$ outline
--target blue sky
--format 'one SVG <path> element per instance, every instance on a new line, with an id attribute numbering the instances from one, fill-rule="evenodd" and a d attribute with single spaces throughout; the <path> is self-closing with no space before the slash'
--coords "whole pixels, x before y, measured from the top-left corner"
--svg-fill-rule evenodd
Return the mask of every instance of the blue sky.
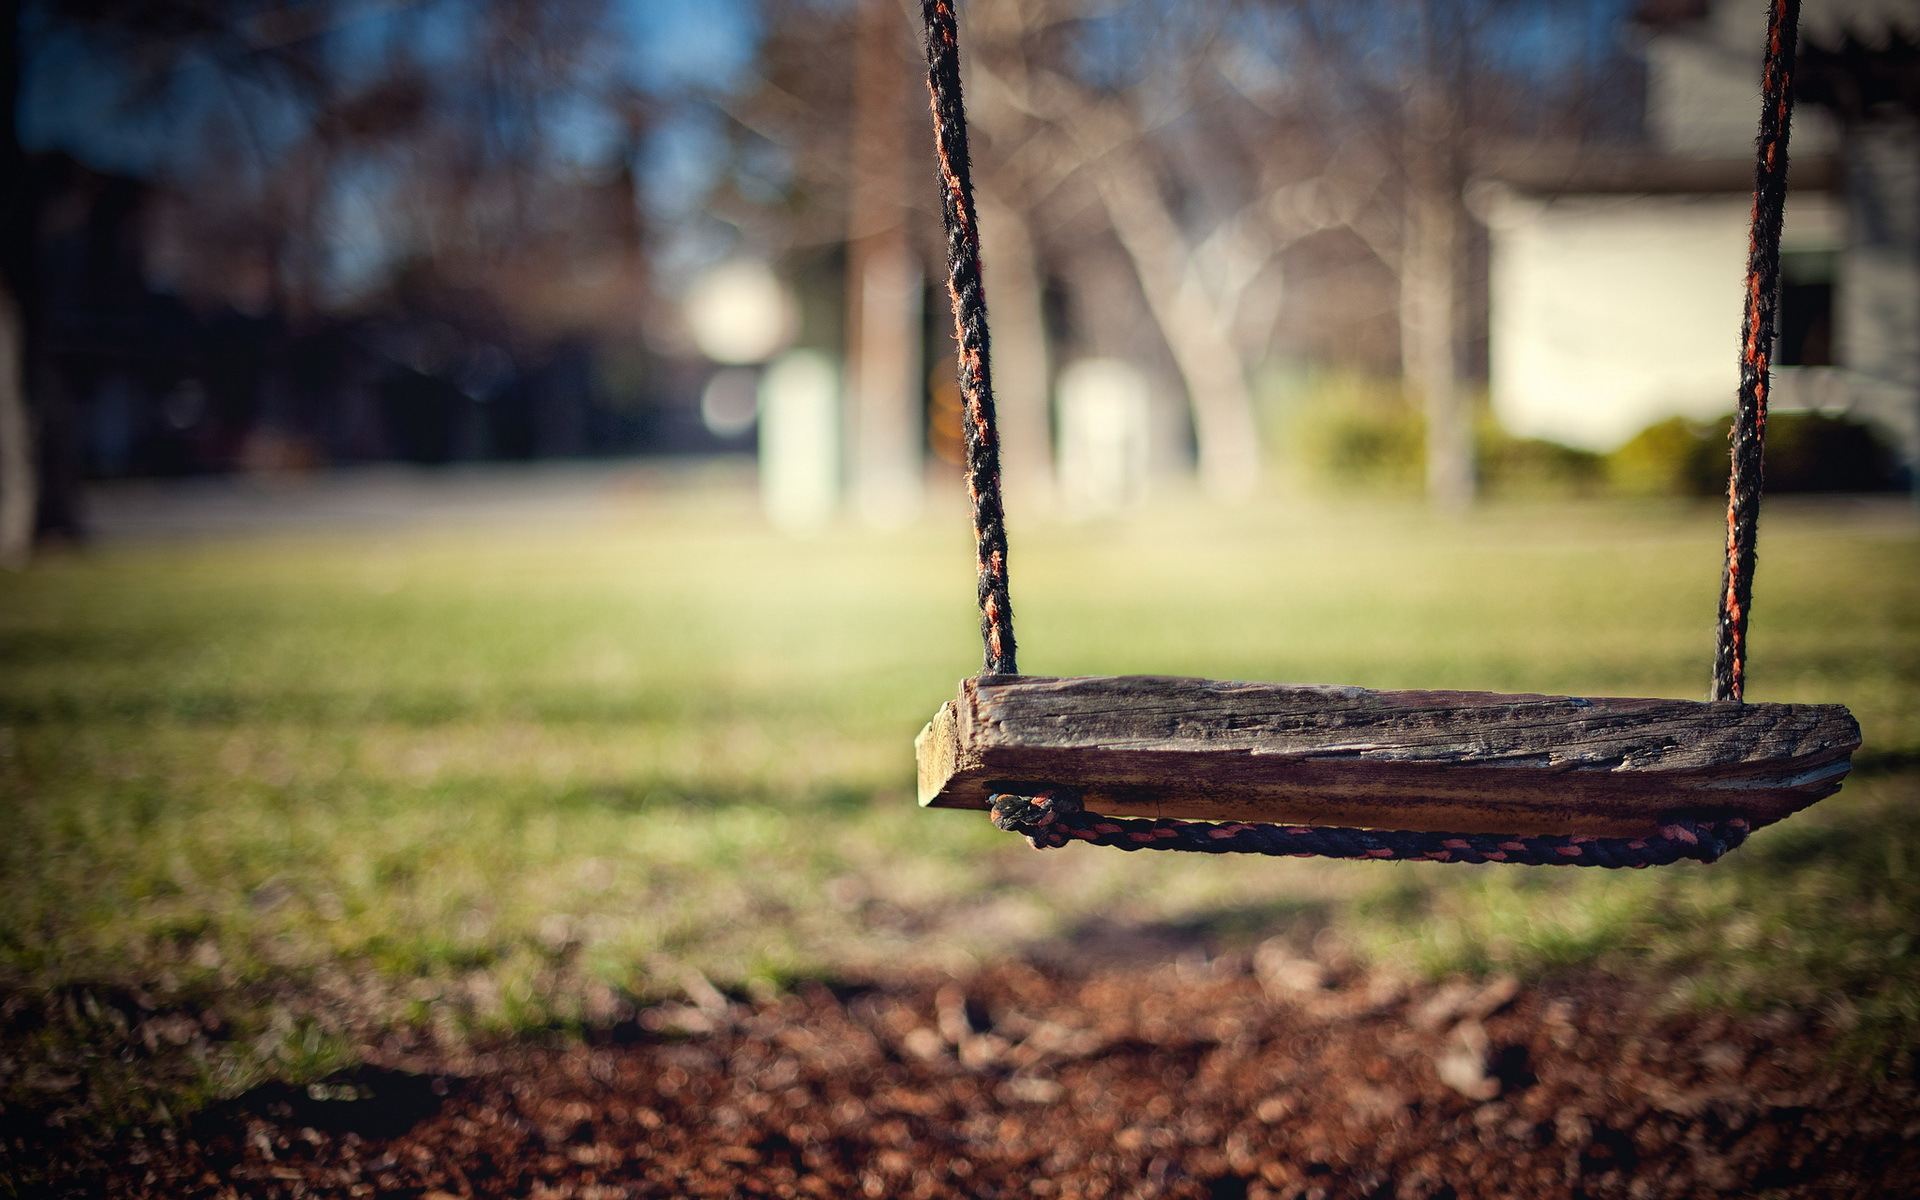
<path id="1" fill-rule="evenodd" d="M 220 153 L 220 169 L 240 172 L 305 131 L 304 114 L 287 92 L 213 57 L 203 40 L 192 53 L 173 54 L 148 41 L 74 28 L 57 17 L 58 4 L 45 0 L 25 10 L 21 134 L 29 151 L 63 151 L 98 169 L 159 179 L 195 175 L 187 154 Z M 760 26 L 756 0 L 610 0 L 604 69 L 657 101 L 653 126 L 633 165 L 652 218 L 673 225 L 696 226 L 700 201 L 724 163 L 723 129 L 715 112 L 695 97 L 738 85 L 752 66 Z M 332 69 L 344 78 L 377 72 L 395 45 L 429 66 L 467 54 L 481 0 L 343 0 L 322 36 Z M 327 237 L 336 285 L 349 290 L 378 272 L 392 249 L 383 232 L 384 187 L 393 168 L 375 158 L 336 175 Z M 625 132 L 611 115 L 585 99 L 548 106 L 539 133 L 543 151 L 561 167 L 601 170 L 621 152 Z M 699 256 L 697 247 L 665 247 L 671 257 Z M 153 60 L 171 63 L 163 75 L 152 75 Z"/>
<path id="2" fill-rule="evenodd" d="M 144 174 L 164 173 L 179 130 L 190 129 L 215 109 L 244 104 L 272 137 L 280 101 L 265 89 L 229 82 L 234 75 L 203 56 L 185 56 L 165 79 L 164 102 L 134 93 L 127 63 L 149 49 L 131 41 L 109 48 L 99 37 L 69 29 L 52 15 L 58 5 L 30 4 L 26 10 L 21 133 L 29 150 L 62 149 L 100 168 Z M 615 57 L 631 81 L 653 95 L 667 97 L 701 88 L 728 87 L 751 66 L 759 20 L 753 0 L 618 0 L 610 6 L 609 25 L 619 39 Z M 349 73 L 356 58 L 373 59 L 398 22 L 405 21 L 411 49 L 430 62 L 436 54 L 460 54 L 463 31 L 478 0 L 430 0 L 403 5 L 386 0 L 365 0 L 340 6 L 341 18 L 326 34 L 341 69 Z M 582 119 L 555 130 L 584 159 L 603 135 Z M 667 147 L 667 158 L 683 157 L 683 150 Z"/>

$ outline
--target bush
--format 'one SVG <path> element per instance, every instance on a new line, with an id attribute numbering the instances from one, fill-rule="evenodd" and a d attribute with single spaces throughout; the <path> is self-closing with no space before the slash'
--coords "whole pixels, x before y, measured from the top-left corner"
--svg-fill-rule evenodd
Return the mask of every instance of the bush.
<path id="1" fill-rule="evenodd" d="M 1813 412 L 1788 412 L 1771 415 L 1768 425 L 1765 469 L 1767 490 L 1778 492 L 1865 492 L 1898 489 L 1904 482 L 1897 452 L 1877 426 L 1842 415 Z"/>
<path id="2" fill-rule="evenodd" d="M 1712 425 L 1676 416 L 1647 427 L 1605 458 L 1605 477 L 1615 491 L 1634 496 L 1707 496 L 1724 490 L 1726 469 L 1725 426 L 1716 434 Z"/>
<path id="3" fill-rule="evenodd" d="M 1424 478 L 1425 421 L 1398 379 L 1345 369 L 1297 367 L 1270 370 L 1261 387 L 1265 431 L 1272 454 L 1304 481 L 1335 489 L 1418 492 Z M 1481 487 L 1489 495 L 1585 495 L 1606 491 L 1635 496 L 1716 497 L 1725 492 L 1731 414 L 1708 422 L 1676 416 L 1649 426 L 1610 454 L 1602 455 L 1544 440 L 1512 437 L 1490 418 L 1484 396 L 1476 397 L 1476 449 Z M 1845 415 L 1792 411 L 1771 414 L 1767 433 L 1766 488 L 1769 493 L 1881 491 L 1903 486 L 1898 453 L 1876 426 Z"/>
<path id="4" fill-rule="evenodd" d="M 1274 451 L 1307 481 L 1334 488 L 1408 492 L 1420 489 L 1425 473 L 1425 419 L 1397 379 L 1338 369 L 1304 369 L 1269 378 L 1267 424 Z M 1475 396 L 1477 461 L 1483 487 L 1494 494 L 1583 494 L 1599 489 L 1602 479 L 1600 455 L 1551 442 L 1512 437 L 1487 415 L 1484 395 Z"/>
<path id="5" fill-rule="evenodd" d="M 1535 496 L 1546 495 L 1589 495 L 1601 490 L 1605 477 L 1601 454 L 1541 439 L 1515 438 L 1489 419 L 1479 427 L 1476 446 L 1483 489 L 1490 494 Z"/>
<path id="6" fill-rule="evenodd" d="M 1424 477 L 1424 422 L 1396 379 L 1351 370 L 1310 368 L 1287 373 L 1284 378 L 1269 381 L 1266 425 L 1274 455 L 1310 482 L 1343 489 L 1416 490 Z"/>
<path id="7" fill-rule="evenodd" d="M 1767 493 L 1882 491 L 1901 487 L 1902 475 L 1895 451 L 1876 426 L 1847 416 L 1815 412 L 1777 412 L 1768 419 L 1765 463 Z M 1728 438 L 1733 419 L 1730 414 L 1710 423 L 1675 417 L 1648 427 L 1606 458 L 1606 478 L 1615 489 L 1628 494 L 1709 497 L 1724 493 L 1728 467 Z"/>

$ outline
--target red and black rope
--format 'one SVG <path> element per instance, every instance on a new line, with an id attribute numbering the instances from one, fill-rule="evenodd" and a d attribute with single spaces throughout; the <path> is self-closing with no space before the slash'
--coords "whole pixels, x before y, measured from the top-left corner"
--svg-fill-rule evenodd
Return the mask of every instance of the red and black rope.
<path id="1" fill-rule="evenodd" d="M 1743 817 L 1709 820 L 1675 818 L 1662 825 L 1658 833 L 1639 837 L 1613 837 L 1415 832 L 1351 828 L 1114 817 L 1085 810 L 1074 792 L 1058 788 L 1042 788 L 1029 795 L 997 794 L 990 798 L 991 817 L 998 828 L 1026 835 L 1034 848 L 1045 849 L 1080 843 L 1126 850 L 1163 850 L 1208 853 L 1249 853 L 1280 857 L 1328 857 L 1342 859 L 1634 868 L 1667 865 L 1684 860 L 1712 862 L 1744 842 L 1752 827 Z"/>
<path id="2" fill-rule="evenodd" d="M 987 307 L 981 269 L 979 234 L 971 181 L 968 141 L 960 74 L 957 28 L 952 0 L 923 0 L 927 73 L 948 254 L 948 287 L 954 318 L 960 392 L 962 400 L 966 482 L 976 543 L 977 587 L 986 674 L 1017 674 L 1011 602 L 1008 587 L 1007 547 L 991 374 Z"/>
<path id="3" fill-rule="evenodd" d="M 1038 849 L 1079 842 L 1118 848 L 1390 860 L 1624 867 L 1664 865 L 1687 859 L 1711 862 L 1743 842 L 1753 828 L 1746 820 L 1673 818 L 1656 834 L 1637 838 L 1443 833 L 1111 817 L 1086 811 L 1075 793 L 1063 788 L 1035 788 L 1031 794 L 996 794 L 989 801 L 996 826 L 1026 835 Z M 990 371 L 988 323 L 971 180 L 953 0 L 922 0 L 928 79 L 948 254 L 948 282 L 954 317 L 964 417 L 965 469 L 976 543 L 977 585 L 986 674 L 1016 674 L 1005 526 Z M 1731 435 L 1727 554 L 1721 598 L 1713 698 L 1740 701 L 1743 690 L 1771 355 L 1777 302 L 1799 0 L 1773 0 L 1767 32 L 1736 416 Z"/>
<path id="4" fill-rule="evenodd" d="M 1771 360 L 1780 285 L 1780 242 L 1785 210 L 1793 79 L 1800 0 L 1772 0 L 1762 78 L 1763 102 L 1759 126 L 1740 350 L 1740 374 L 1735 419 L 1731 430 L 1726 555 L 1719 605 L 1717 646 L 1712 693 L 1714 700 L 1743 700 L 1758 521 L 1763 485 L 1763 450 L 1768 406 Z"/>

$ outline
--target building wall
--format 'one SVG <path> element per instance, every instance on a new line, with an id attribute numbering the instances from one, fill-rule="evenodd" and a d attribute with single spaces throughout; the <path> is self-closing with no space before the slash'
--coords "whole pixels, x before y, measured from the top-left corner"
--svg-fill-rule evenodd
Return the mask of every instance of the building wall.
<path id="1" fill-rule="evenodd" d="M 1604 195 L 1535 197 L 1504 192 L 1490 205 L 1490 379 L 1496 413 L 1512 431 L 1605 450 L 1670 415 L 1710 417 L 1730 410 L 1737 381 L 1735 361 L 1750 202 L 1747 196 Z M 1829 154 L 1841 163 L 1840 196 L 1791 191 L 1783 249 L 1833 253 L 1833 368 L 1776 368 L 1773 398 L 1777 407 L 1843 408 L 1882 426 L 1902 447 L 1909 465 L 1920 465 L 1920 137 L 1920 123 L 1887 119 L 1842 128 L 1827 111 L 1801 104 L 1795 115 L 1791 146 L 1796 160 Z M 1647 39 L 1647 124 L 1657 152 L 1676 158 L 1728 160 L 1750 157 L 1757 124 L 1764 10 L 1742 0 L 1720 0 L 1701 21 L 1660 30 Z M 1920 32 L 1920 5 L 1911 0 L 1827 0 L 1804 11 L 1802 37 L 1841 41 L 1848 30 Z"/>
<path id="2" fill-rule="evenodd" d="M 1748 199 L 1736 196 L 1585 196 L 1545 199 L 1506 194 L 1492 205 L 1490 372 L 1495 414 L 1511 432 L 1602 450 L 1612 448 L 1655 421 L 1676 415 L 1709 418 L 1731 409 L 1737 383 L 1737 350 L 1749 215 Z M 1788 251 L 1839 249 L 1843 236 L 1842 212 L 1833 199 L 1815 193 L 1792 198 L 1782 243 Z M 1779 371 L 1776 394 L 1785 407 L 1816 400 L 1824 381 L 1810 370 L 1805 378 Z"/>
<path id="3" fill-rule="evenodd" d="M 1707 24 L 1654 37 L 1646 44 L 1648 131 L 1659 151 L 1696 158 L 1751 158 L 1760 110 L 1765 7 L 1722 4 Z M 1795 155 L 1829 152 L 1836 141 L 1835 124 L 1827 114 L 1802 106 L 1794 115 L 1791 140 Z"/>
<path id="4" fill-rule="evenodd" d="M 1847 245 L 1841 257 L 1836 319 L 1839 354 L 1846 366 L 1848 399 L 1854 411 L 1881 424 L 1898 439 L 1909 465 L 1920 465 L 1920 130 L 1913 122 L 1888 121 L 1850 130 L 1846 155 L 1848 203 Z"/>

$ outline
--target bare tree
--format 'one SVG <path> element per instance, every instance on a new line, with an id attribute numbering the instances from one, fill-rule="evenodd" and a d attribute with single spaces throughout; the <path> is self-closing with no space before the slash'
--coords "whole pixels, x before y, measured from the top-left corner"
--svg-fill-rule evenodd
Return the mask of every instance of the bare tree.
<path id="1" fill-rule="evenodd" d="M 1224 497 L 1244 497 L 1257 486 L 1260 474 L 1259 439 L 1244 358 L 1233 340 L 1232 296 L 1207 274 L 1197 239 L 1180 218 L 1158 172 L 1152 133 L 1181 114 L 1152 100 L 1156 94 L 1180 94 L 1166 83 L 1193 70 L 1192 45 L 1176 41 L 1153 78 L 1128 89 L 1103 87 L 1080 76 L 1071 66 L 1074 27 L 1085 17 L 1085 6 L 1053 0 L 1033 3 L 1002 0 L 975 9 L 973 76 L 982 99 L 977 111 L 995 157 L 977 166 L 990 194 L 1044 199 L 1077 175 L 1087 183 L 1137 276 L 1141 292 L 1185 387 L 1193 416 L 1200 478 L 1210 491 Z"/>
<path id="2" fill-rule="evenodd" d="M 987 265 L 994 323 L 993 344 L 997 414 L 1001 431 L 1001 461 L 1006 490 L 1014 508 L 1035 509 L 1050 505 L 1054 497 L 1051 408 L 1053 358 L 1045 303 L 1046 275 L 1040 240 L 1027 207 L 1013 199 L 1003 198 L 989 171 L 976 174 L 983 258 Z"/>
<path id="3" fill-rule="evenodd" d="M 38 481 L 27 391 L 26 315 L 22 306 L 27 294 L 28 263 L 32 252 L 32 217 L 25 160 L 18 134 L 17 110 L 20 81 L 20 5 L 10 4 L 0 26 L 0 190 L 0 287 L 0 568 L 16 569 L 27 564 L 34 534 Z"/>
<path id="4" fill-rule="evenodd" d="M 1583 51 L 1578 70 L 1551 76 L 1543 46 L 1577 47 L 1596 23 L 1593 0 L 1256 0 L 1201 9 L 1129 0 L 1001 0 L 972 9 L 973 70 L 991 156 L 975 170 L 1002 194 L 1024 196 L 1030 226 L 1058 231 L 1048 214 L 1092 203 L 1124 253 L 1189 398 L 1203 479 L 1217 494 L 1246 494 L 1261 469 L 1249 376 L 1274 346 L 1275 318 L 1288 263 L 1305 244 L 1333 238 L 1386 271 L 1396 291 L 1399 358 L 1407 389 L 1425 417 L 1428 497 L 1439 507 L 1463 507 L 1475 491 L 1471 344 L 1480 320 L 1469 300 L 1478 238 L 1463 199 L 1471 166 L 1489 145 L 1551 133 L 1563 137 L 1605 117 L 1591 102 L 1596 88 Z M 1264 59 L 1270 79 L 1249 86 L 1247 61 Z"/>
<path id="5" fill-rule="evenodd" d="M 989 193 L 1024 197 L 1028 227 L 1056 234 L 1095 211 L 1130 265 L 1139 293 L 1188 396 L 1203 485 L 1216 496 L 1244 497 L 1258 486 L 1263 464 L 1251 372 L 1273 350 L 1285 260 L 1298 246 L 1329 233 L 1346 234 L 1366 254 L 1395 263 L 1401 235 L 1384 200 L 1389 168 L 1317 128 L 1312 109 L 1293 103 L 1275 106 L 1235 85 L 1238 59 L 1262 33 L 1228 5 L 1206 11 L 1144 3 L 1096 5 L 1080 0 L 996 0 L 971 10 L 976 109 L 989 152 L 975 167 Z M 1124 26 L 1125 68 L 1106 68 L 1087 43 L 1093 16 L 1106 17 L 1103 40 Z"/>
<path id="6" fill-rule="evenodd" d="M 897 0 L 860 0 L 854 46 L 847 282 L 852 483 L 856 508 L 867 520 L 893 524 L 912 515 L 920 496 L 924 442 L 919 433 L 924 391 L 920 355 L 923 275 L 907 222 L 915 206 L 907 199 L 911 68 L 905 26 Z"/>
<path id="7" fill-rule="evenodd" d="M 1460 358 L 1464 334 L 1462 284 L 1468 220 L 1464 205 L 1464 130 L 1460 44 L 1445 31 L 1434 0 L 1408 0 L 1415 43 L 1404 98 L 1405 231 L 1400 258 L 1402 357 L 1403 375 L 1422 407 L 1426 432 L 1426 488 L 1429 502 L 1443 509 L 1462 509 L 1471 503 L 1476 491 L 1472 411 L 1464 392 Z"/>
<path id="8" fill-rule="evenodd" d="M 1499 145 L 1541 138 L 1578 141 L 1619 118 L 1596 101 L 1614 93 L 1605 74 L 1582 52 L 1572 68 L 1547 77 L 1541 50 L 1555 44 L 1579 46 L 1580 32 L 1596 25 L 1593 0 L 1255 0 L 1250 9 L 1273 18 L 1279 59 L 1296 80 L 1295 101 L 1329 137 L 1340 138 L 1378 169 L 1373 194 L 1396 196 L 1398 222 L 1366 239 L 1398 281 L 1401 373 L 1426 422 L 1426 492 L 1436 507 L 1459 508 L 1471 503 L 1476 490 L 1471 382 L 1465 351 L 1478 319 L 1465 293 L 1474 264 L 1474 225 L 1463 198 L 1473 166 Z M 1556 44 L 1550 27 L 1557 20 L 1575 31 Z"/>
<path id="9" fill-rule="evenodd" d="M 22 321 L 11 287 L 0 291 L 0 568 L 15 569 L 25 566 L 31 554 L 36 506 L 36 478 L 30 414 L 26 405 Z"/>

